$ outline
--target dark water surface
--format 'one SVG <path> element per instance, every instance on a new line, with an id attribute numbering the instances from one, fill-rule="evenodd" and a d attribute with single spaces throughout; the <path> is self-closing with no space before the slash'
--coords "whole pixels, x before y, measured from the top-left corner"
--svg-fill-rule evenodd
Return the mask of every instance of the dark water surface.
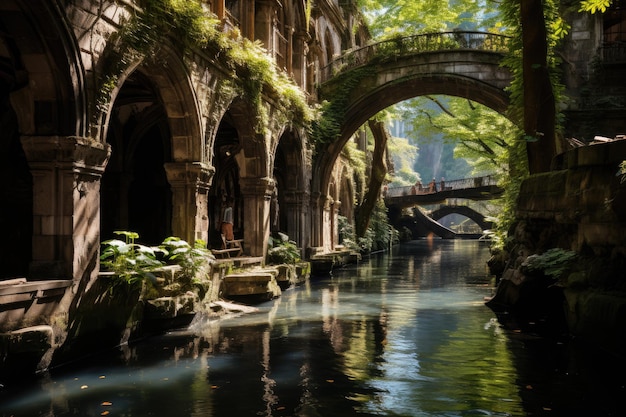
<path id="1" fill-rule="evenodd" d="M 486 245 L 475 241 L 419 241 L 396 247 L 391 254 L 378 255 L 356 266 L 337 271 L 328 279 L 312 279 L 308 284 L 284 292 L 281 298 L 258 306 L 260 312 L 217 320 L 196 322 L 190 330 L 174 332 L 124 347 L 111 353 L 58 369 L 27 387 L 6 387 L 0 390 L 0 416 L 116 416 L 133 417 L 156 416 L 311 416 L 626 416 L 624 368 L 606 356 L 583 349 L 571 342 L 558 342 L 504 331 L 482 301 L 492 290 L 485 266 L 489 253 Z"/>

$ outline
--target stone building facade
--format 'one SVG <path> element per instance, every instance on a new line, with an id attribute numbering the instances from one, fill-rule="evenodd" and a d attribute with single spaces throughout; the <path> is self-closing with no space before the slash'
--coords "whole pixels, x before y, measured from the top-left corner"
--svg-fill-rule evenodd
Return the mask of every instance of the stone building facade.
<path id="1" fill-rule="evenodd" d="M 3 197 L 16 203 L 3 208 L 2 222 L 11 243 L 3 246 L 3 276 L 81 278 L 92 273 L 100 239 L 111 238 L 114 230 L 136 230 L 147 243 L 157 243 L 169 235 L 215 243 L 214 226 L 219 223 L 219 207 L 226 195 L 235 199 L 236 233 L 245 240 L 248 255 L 263 256 L 268 236 L 261 231 L 269 216 L 269 198 L 276 187 L 280 188 L 281 228 L 302 247 L 329 245 L 325 241 L 311 241 L 310 204 L 311 146 L 305 129 L 283 116 L 270 92 L 262 95 L 260 107 L 255 108 L 236 85 L 229 62 L 222 61 L 216 48 L 190 49 L 174 37 L 163 38 L 145 57 L 138 53 L 129 58 L 114 54 L 120 47 L 120 28 L 141 11 L 142 3 L 168 4 L 164 1 L 137 1 L 5 2 L 2 6 L 3 112 Z M 252 2 L 222 1 L 202 2 L 206 12 L 214 14 L 223 33 L 260 42 L 275 63 L 305 94 L 310 106 L 316 103 L 317 70 L 342 51 L 364 40 L 354 28 L 356 18 L 349 2 L 272 1 Z M 123 60 L 114 79 L 108 72 L 114 58 Z M 259 129 L 259 108 L 268 114 Z"/>
<path id="2" fill-rule="evenodd" d="M 97 281 L 101 241 L 115 237 L 113 231 L 130 230 L 139 233 L 141 243 L 157 244 L 170 235 L 192 242 L 199 238 L 216 248 L 222 243 L 219 233 L 221 207 L 228 198 L 234 200 L 235 236 L 243 240 L 245 255 L 264 257 L 272 229 L 284 232 L 301 248 L 318 247 L 330 250 L 337 241 L 319 230 L 332 230 L 318 220 L 333 222 L 338 213 L 328 201 L 339 201 L 341 177 L 333 189 L 311 192 L 312 146 L 306 124 L 283 99 L 278 81 L 302 96 L 306 112 L 316 107 L 318 71 L 344 50 L 364 43 L 368 38 L 353 1 L 264 0 L 260 1 L 203 0 L 198 2 L 173 2 L 169 0 L 7 0 L 0 3 L 0 224 L 4 237 L 0 246 L 0 278 L 7 288 L 13 282 L 46 283 L 48 293 L 62 294 L 61 302 L 38 308 L 28 307 L 1 319 L 0 332 L 11 332 L 43 324 L 57 345 L 64 341 L 68 309 L 81 303 L 80 296 Z M 184 20 L 189 13 L 177 11 L 180 3 L 200 7 L 210 19 L 209 39 L 197 39 L 193 20 Z M 168 22 L 147 20 L 145 11 L 158 14 L 164 10 L 183 20 Z M 254 64 L 269 65 L 273 79 L 255 79 Z M 276 220 L 270 221 L 273 195 L 278 201 Z M 55 308 L 56 318 L 50 323 L 50 310 Z"/>
<path id="3" fill-rule="evenodd" d="M 235 237 L 243 239 L 245 255 L 264 257 L 271 231 L 284 231 L 302 250 L 329 251 L 338 243 L 337 224 L 340 213 L 350 218 L 356 191 L 349 166 L 338 162 L 340 147 L 314 161 L 314 147 L 299 109 L 284 97 L 301 95 L 309 111 L 318 104 L 317 89 L 325 66 L 344 51 L 365 44 L 369 36 L 359 17 L 354 0 L 208 0 L 181 2 L 166 0 L 7 0 L 0 2 L 0 226 L 0 334 L 14 334 L 44 338 L 51 348 L 36 366 L 45 368 L 55 347 L 62 345 L 76 318 L 67 313 L 88 301 L 81 298 L 97 282 L 101 241 L 112 237 L 115 230 L 135 230 L 143 243 L 154 244 L 171 235 L 190 241 L 203 238 L 211 248 L 221 245 L 218 228 L 223 201 L 234 199 Z M 609 137 L 624 133 L 624 39 L 626 18 L 620 8 L 616 16 L 571 16 L 572 31 L 563 50 L 563 80 L 567 92 L 565 136 L 602 134 Z M 207 35 L 195 25 L 193 9 L 177 10 L 182 5 L 200 6 L 212 22 Z M 278 75 L 264 79 L 257 67 L 268 63 L 267 58 Z M 2 359 L 7 358 L 7 339 L 1 339 Z M 144 20 L 148 9 L 162 20 Z M 22 286 L 19 294 L 11 287 L 18 283 Z M 179 19 L 168 23 L 163 16 Z"/>

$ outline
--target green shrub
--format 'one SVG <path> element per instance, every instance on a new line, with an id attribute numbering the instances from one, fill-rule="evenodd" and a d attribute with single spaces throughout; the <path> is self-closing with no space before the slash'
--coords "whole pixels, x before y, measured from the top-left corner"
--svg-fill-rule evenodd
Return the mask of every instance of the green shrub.
<path id="1" fill-rule="evenodd" d="M 181 267 L 183 279 L 188 283 L 192 283 L 201 267 L 215 259 L 202 240 L 197 240 L 193 247 L 187 242 L 177 237 L 168 237 L 157 247 L 150 247 L 135 243 L 139 236 L 137 232 L 121 231 L 116 231 L 115 234 L 124 236 L 126 240 L 113 239 L 102 242 L 103 247 L 100 258 L 101 264 L 105 270 L 113 272 L 121 281 L 130 284 L 147 280 L 152 283 L 156 282 L 155 270 L 166 265 L 177 265 Z"/>
<path id="2" fill-rule="evenodd" d="M 116 231 L 115 234 L 124 236 L 126 240 L 113 239 L 102 242 L 103 248 L 100 258 L 102 266 L 107 270 L 113 272 L 118 278 L 127 283 L 130 284 L 147 279 L 154 282 L 156 278 L 152 271 L 157 268 L 163 266 L 163 263 L 157 259 L 157 248 L 145 246 L 134 242 L 139 236 L 136 232 L 120 231 Z"/>
<path id="3" fill-rule="evenodd" d="M 282 233 L 278 233 L 274 236 L 270 237 L 268 244 L 269 248 L 268 247 L 267 262 L 270 264 L 295 264 L 301 260 L 299 249 L 294 242 L 289 240 L 288 236 Z"/>
<path id="4" fill-rule="evenodd" d="M 566 250 L 559 248 L 552 248 L 539 255 L 532 255 L 528 257 L 522 266 L 529 273 L 542 273 L 547 276 L 554 279 L 561 279 L 565 278 L 565 274 L 569 271 L 576 257 L 576 253 L 572 251 Z"/>
<path id="5" fill-rule="evenodd" d="M 206 247 L 206 242 L 197 239 L 193 247 L 187 242 L 177 237 L 167 237 L 158 248 L 164 253 L 164 260 L 167 265 L 179 265 L 182 269 L 183 276 L 187 278 L 190 282 L 194 280 L 202 267 L 206 264 L 213 261 L 215 258 L 211 252 Z"/>

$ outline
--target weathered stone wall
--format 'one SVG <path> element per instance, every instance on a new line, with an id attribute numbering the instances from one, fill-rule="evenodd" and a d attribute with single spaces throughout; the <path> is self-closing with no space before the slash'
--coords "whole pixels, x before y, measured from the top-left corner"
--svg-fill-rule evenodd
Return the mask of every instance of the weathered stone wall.
<path id="1" fill-rule="evenodd" d="M 552 224 L 555 229 L 550 234 L 547 230 L 541 231 L 545 236 L 537 241 L 538 248 L 559 246 L 579 252 L 591 250 L 596 255 L 626 252 L 626 185 L 618 175 L 619 165 L 626 157 L 626 141 L 621 140 L 576 148 L 559 156 L 554 171 L 535 175 L 524 182 L 521 188 L 517 206 L 518 218 L 525 221 Z M 572 230 L 573 236 L 564 236 L 557 230 L 562 228 Z"/>
<path id="2" fill-rule="evenodd" d="M 286 108 L 276 85 L 266 85 L 252 98 L 248 69 L 219 45 L 191 45 L 172 31 L 146 52 L 134 49 L 137 40 L 122 33 L 143 10 L 137 0 L 112 1 L 8 0 L 0 2 L 0 25 L 5 29 L 0 35 L 0 90 L 3 112 L 0 125 L 10 138 L 0 137 L 0 148 L 4 153 L 0 162 L 17 161 L 9 166 L 20 174 L 0 177 L 0 197 L 20 192 L 20 206 L 33 206 L 11 230 L 11 236 L 21 236 L 20 244 L 0 246 L 8 255 L 27 246 L 33 247 L 1 278 L 24 277 L 33 288 L 0 288 L 2 326 L 0 336 L 0 371 L 10 364 L 19 372 L 22 357 L 30 370 L 47 368 L 56 349 L 58 361 L 84 343 L 86 348 L 102 348 L 128 340 L 142 319 L 135 307 L 143 302 L 134 291 L 112 300 L 106 280 L 98 278 L 101 234 L 104 228 L 101 213 L 108 209 L 111 233 L 129 226 L 129 200 L 137 194 L 131 182 L 146 173 L 146 163 L 159 157 L 158 167 L 150 173 L 165 191 L 158 204 L 140 198 L 134 215 L 141 219 L 162 208 L 164 221 L 145 227 L 192 242 L 197 238 L 207 241 L 221 197 L 219 187 L 228 181 L 238 193 L 245 254 L 261 258 L 266 252 L 270 229 L 270 199 L 276 186 L 281 185 L 283 225 L 302 248 L 314 244 L 332 245 L 331 237 L 314 232 L 323 228 L 311 199 L 312 147 L 306 126 Z M 249 46 L 248 40 L 262 42 L 282 73 L 280 83 L 292 76 L 309 105 L 316 101 L 315 71 L 342 49 L 356 46 L 355 18 L 337 2 L 318 2 L 309 20 L 301 0 L 236 2 L 238 10 L 225 10 L 233 4 L 222 1 L 201 2 L 205 11 L 216 13 L 225 41 Z M 206 296 L 209 301 L 219 298 L 219 281 L 223 274 L 215 272 Z M 167 309 L 179 303 L 162 298 L 152 306 Z M 233 158 L 218 167 L 219 157 L 228 153 Z M 33 186 L 8 184 L 14 177 Z M 225 154 L 215 143 L 226 138 Z M 218 168 L 231 168 L 231 176 L 218 172 Z M 66 340 L 73 340 L 77 344 L 64 346 Z M 229 21 L 234 12 L 240 21 Z M 2 218 L 0 224 L 14 221 Z M 59 284 L 52 291 L 47 285 Z M 13 213 L 5 209 L 0 216 Z"/>
<path id="3" fill-rule="evenodd" d="M 616 355 L 626 356 L 626 283 L 624 272 L 626 265 L 626 184 L 618 173 L 618 166 L 626 157 L 626 140 L 578 147 L 559 156 L 555 162 L 555 171 L 534 175 L 525 180 L 521 188 L 518 203 L 518 221 L 506 252 L 494 256 L 491 261 L 492 270 L 501 277 L 495 296 L 486 304 L 498 313 L 510 313 L 505 322 L 531 332 L 544 332 L 553 336 L 568 333 L 600 346 Z M 563 276 L 558 277 L 531 270 L 528 266 L 536 255 L 540 255 L 554 247 L 576 252 L 575 261 L 568 264 Z"/>

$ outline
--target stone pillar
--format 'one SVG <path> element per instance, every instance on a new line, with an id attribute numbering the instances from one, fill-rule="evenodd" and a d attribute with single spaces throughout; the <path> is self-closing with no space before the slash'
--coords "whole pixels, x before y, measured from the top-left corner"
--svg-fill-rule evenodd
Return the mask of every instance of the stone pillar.
<path id="1" fill-rule="evenodd" d="M 292 77 L 297 84 L 306 91 L 307 83 L 307 58 L 308 48 L 307 44 L 310 39 L 310 34 L 305 31 L 297 31 L 292 37 L 292 55 L 290 60 L 291 62 L 291 71 L 293 71 Z"/>
<path id="2" fill-rule="evenodd" d="M 215 0 L 213 3 L 213 11 L 216 15 L 218 19 L 223 20 L 225 17 L 225 0 Z"/>
<path id="3" fill-rule="evenodd" d="M 254 30 L 255 39 L 261 41 L 273 57 L 277 53 L 274 49 L 273 34 L 273 18 L 272 20 L 273 11 L 272 2 L 268 1 L 256 1 L 255 19 Z"/>
<path id="4" fill-rule="evenodd" d="M 332 250 L 333 244 L 333 232 L 334 225 L 333 218 L 335 210 L 334 209 L 334 200 L 331 196 L 326 196 L 322 206 L 323 208 L 322 213 L 323 223 L 322 227 L 323 229 L 323 233 L 321 245 L 325 252 Z"/>
<path id="5" fill-rule="evenodd" d="M 198 239 L 208 242 L 209 221 L 208 216 L 208 193 L 214 172 L 213 168 L 201 163 L 180 162 L 182 163 L 165 163 L 165 169 L 172 192 L 172 234 L 185 240 L 192 245 Z"/>
<path id="6" fill-rule="evenodd" d="M 270 206 L 272 193 L 275 184 L 272 178 L 265 177 L 263 178 L 240 178 L 240 189 L 243 199 L 243 215 L 244 223 L 243 227 L 244 233 L 244 251 L 247 255 L 254 256 L 265 256 L 267 251 L 267 245 L 270 233 Z"/>
<path id="7" fill-rule="evenodd" d="M 341 201 L 335 200 L 332 204 L 330 208 L 331 222 L 330 221 L 331 245 L 331 249 L 334 250 L 335 246 L 339 244 L 339 222 L 338 218 L 341 205 Z"/>
<path id="8" fill-rule="evenodd" d="M 322 195 L 316 191 L 311 197 L 311 247 L 319 247 L 323 245 L 323 229 L 324 225 L 323 218 L 323 204 L 321 204 Z"/>
<path id="9" fill-rule="evenodd" d="M 254 0 L 253 2 L 249 2 L 250 4 L 242 8 L 242 14 L 240 24 L 240 28 L 243 36 L 251 40 L 255 40 L 255 19 L 256 13 L 255 4 Z"/>
<path id="10" fill-rule="evenodd" d="M 295 241 L 300 248 L 304 248 L 309 244 L 309 240 L 305 230 L 306 220 L 308 211 L 307 200 L 308 195 L 304 191 L 292 190 L 285 191 L 284 203 L 285 207 L 280 206 L 280 210 L 286 212 L 284 217 L 288 223 L 284 227 L 288 233 L 291 240 Z"/>
<path id="11" fill-rule="evenodd" d="M 32 251 L 33 255 L 29 275 L 29 279 L 46 279 L 61 278 L 79 281 L 84 277 L 89 280 L 96 277 L 99 269 L 100 229 L 100 180 L 110 155 L 110 146 L 87 138 L 54 136 L 48 137 L 29 136 L 20 138 L 28 161 L 33 179 L 33 226 Z"/>

